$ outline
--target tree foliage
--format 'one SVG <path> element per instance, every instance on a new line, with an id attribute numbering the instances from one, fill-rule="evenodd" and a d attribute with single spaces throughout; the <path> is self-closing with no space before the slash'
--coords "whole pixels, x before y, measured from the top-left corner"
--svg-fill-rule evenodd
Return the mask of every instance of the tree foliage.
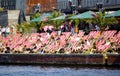
<path id="1" fill-rule="evenodd" d="M 53 25 L 57 30 L 58 28 L 63 22 L 63 20 L 51 20 L 51 19 L 61 16 L 61 12 L 56 11 L 55 10 L 49 18 L 48 24 Z"/>
<path id="2" fill-rule="evenodd" d="M 39 13 L 35 13 L 31 16 L 31 20 L 37 18 L 41 16 L 41 14 Z"/>
<path id="3" fill-rule="evenodd" d="M 40 21 L 38 22 L 33 22 L 29 23 L 35 26 L 33 26 L 38 32 L 42 26 L 43 27 L 44 24 L 45 26 L 45 22 Z M 35 13 L 31 16 L 31 20 L 39 17 L 42 16 L 42 13 Z"/>
<path id="4" fill-rule="evenodd" d="M 17 30 L 19 33 L 28 34 L 32 32 L 30 31 L 36 27 L 33 26 L 35 25 L 28 22 L 25 22 L 17 25 L 16 26 Z"/>
<path id="5" fill-rule="evenodd" d="M 25 22 L 21 24 L 18 24 L 16 27 L 18 31 L 24 33 L 24 34 L 29 33 L 30 33 L 32 29 L 36 29 L 38 31 L 44 26 L 49 25 L 53 25 L 56 29 L 60 28 L 58 27 L 61 26 L 65 20 L 51 20 L 51 19 L 61 16 L 61 12 L 55 11 L 53 12 L 52 12 L 51 16 L 47 18 L 49 19 L 46 21 L 32 22 Z M 100 26 L 101 30 L 103 30 L 109 25 L 113 25 L 119 22 L 115 19 L 117 18 L 111 17 L 113 18 L 107 18 L 105 17 L 105 13 L 100 12 L 99 11 L 98 16 L 97 18 L 89 19 L 74 19 L 70 20 L 70 22 L 75 21 L 75 25 L 78 26 L 79 22 L 86 21 L 88 23 L 92 23 L 101 25 Z M 38 18 L 39 17 L 43 15 L 39 13 L 36 13 L 32 15 L 31 18 L 32 19 Z M 66 16 L 67 20 L 70 16 L 73 16 L 73 14 L 70 14 Z"/>
<path id="6" fill-rule="evenodd" d="M 100 25 L 101 30 L 103 30 L 108 26 L 113 25 L 118 23 L 119 22 L 115 19 L 117 18 L 111 17 L 113 18 L 109 18 L 105 17 L 106 14 L 101 12 L 100 10 L 98 13 L 98 17 L 94 19 L 93 18 L 93 23 L 97 24 L 101 24 Z"/>

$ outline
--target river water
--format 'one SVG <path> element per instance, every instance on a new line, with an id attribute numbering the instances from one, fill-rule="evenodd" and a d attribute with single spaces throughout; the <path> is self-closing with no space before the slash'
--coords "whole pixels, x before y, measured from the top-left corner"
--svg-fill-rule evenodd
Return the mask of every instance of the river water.
<path id="1" fill-rule="evenodd" d="M 48 66 L 37 66 L 39 65 L 34 66 L 30 65 L 20 66 L 16 65 L 18 66 L 14 65 L 15 66 L 11 65 L 0 65 L 0 76 L 120 76 L 120 68 L 115 68 L 111 67 L 113 68 L 99 67 L 80 67 L 76 66 L 72 67 L 64 67 Z"/>

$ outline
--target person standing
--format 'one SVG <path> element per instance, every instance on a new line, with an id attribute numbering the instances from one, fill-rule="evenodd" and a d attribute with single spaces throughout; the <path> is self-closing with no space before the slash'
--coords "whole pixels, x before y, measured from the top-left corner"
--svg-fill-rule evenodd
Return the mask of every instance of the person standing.
<path id="1" fill-rule="evenodd" d="M 70 32 L 70 27 L 69 20 L 67 20 L 64 25 L 65 31 L 66 32 Z"/>
<path id="2" fill-rule="evenodd" d="M 75 26 L 75 22 L 74 20 L 71 24 L 71 29 L 70 27 L 71 31 L 72 36 L 74 33 Z"/>
<path id="3" fill-rule="evenodd" d="M 89 30 L 91 31 L 93 28 L 93 24 L 91 22 L 89 25 Z"/>
<path id="4" fill-rule="evenodd" d="M 100 30 L 100 27 L 97 25 L 95 25 L 95 30 L 98 31 Z"/>

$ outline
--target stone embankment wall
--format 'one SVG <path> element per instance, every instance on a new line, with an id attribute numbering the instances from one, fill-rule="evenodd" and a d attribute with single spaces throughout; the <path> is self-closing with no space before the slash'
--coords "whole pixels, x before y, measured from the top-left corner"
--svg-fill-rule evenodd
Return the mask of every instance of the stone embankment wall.
<path id="1" fill-rule="evenodd" d="M 120 65 L 120 55 L 110 54 L 108 56 L 107 61 L 105 58 L 102 54 L 92 54 L 88 55 L 74 54 L 69 54 L 71 55 L 65 54 L 0 54 L 0 64 L 66 64 L 70 65 L 68 64 L 73 65 L 107 65 L 105 64 L 110 65 Z"/>

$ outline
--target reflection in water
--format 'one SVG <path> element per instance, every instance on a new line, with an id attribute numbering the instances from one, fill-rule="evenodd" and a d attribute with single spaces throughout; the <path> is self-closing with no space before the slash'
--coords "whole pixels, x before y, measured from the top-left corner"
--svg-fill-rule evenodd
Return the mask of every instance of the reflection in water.
<path id="1" fill-rule="evenodd" d="M 0 69 L 0 76 L 120 76 L 120 68 L 115 68 L 111 67 L 113 68 L 98 67 L 80 67 L 76 66 L 72 67 L 74 66 L 65 67 L 45 66 L 30 66 L 32 65 L 26 66 L 16 66 L 6 65 L 2 66 L 1 64 Z"/>

